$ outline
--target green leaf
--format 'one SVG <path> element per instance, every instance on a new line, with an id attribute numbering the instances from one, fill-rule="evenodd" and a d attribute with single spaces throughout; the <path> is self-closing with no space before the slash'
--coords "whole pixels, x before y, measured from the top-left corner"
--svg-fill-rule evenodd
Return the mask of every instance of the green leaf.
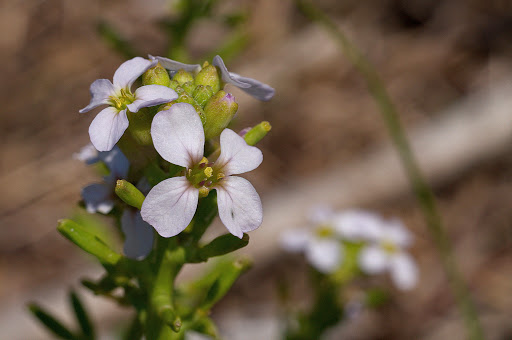
<path id="1" fill-rule="evenodd" d="M 198 250 L 198 256 L 201 261 L 205 261 L 209 258 L 224 255 L 230 253 L 246 246 L 249 242 L 249 234 L 244 234 L 242 240 L 231 234 L 225 234 L 216 238 L 208 244 Z"/>
<path id="2" fill-rule="evenodd" d="M 28 307 L 31 313 L 42 323 L 55 335 L 59 338 L 63 339 L 72 340 L 77 340 L 78 338 L 73 333 L 54 317 L 39 306 L 34 303 L 30 303 Z"/>
<path id="3" fill-rule="evenodd" d="M 74 291 L 70 291 L 70 300 L 75 313 L 75 315 L 80 326 L 84 339 L 92 340 L 95 338 L 95 334 L 94 327 L 89 318 L 85 308 L 78 295 Z"/>

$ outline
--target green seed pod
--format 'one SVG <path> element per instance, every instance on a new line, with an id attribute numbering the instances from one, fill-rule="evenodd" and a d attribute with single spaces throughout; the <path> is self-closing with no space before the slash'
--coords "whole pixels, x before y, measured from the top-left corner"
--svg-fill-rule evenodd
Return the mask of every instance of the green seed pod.
<path id="1" fill-rule="evenodd" d="M 207 139 L 213 138 L 219 135 L 222 131 L 230 122 L 237 111 L 238 105 L 235 101 L 234 96 L 221 90 L 211 97 L 211 98 L 204 107 L 206 122 L 204 125 L 205 137 Z"/>
<path id="2" fill-rule="evenodd" d="M 172 79 L 179 83 L 181 85 L 182 85 L 188 82 L 194 82 L 194 78 L 192 74 L 182 69 L 179 69 L 174 75 Z"/>
<path id="3" fill-rule="evenodd" d="M 122 200 L 129 205 L 138 209 L 141 209 L 142 204 L 145 198 L 143 194 L 131 183 L 125 180 L 117 180 L 115 188 L 115 192 L 118 197 Z"/>
<path id="4" fill-rule="evenodd" d="M 207 65 L 197 74 L 195 78 L 195 82 L 196 86 L 202 85 L 206 86 L 207 85 L 211 87 L 214 93 L 220 90 L 220 81 L 219 74 L 215 66 L 211 65 Z"/>
<path id="5" fill-rule="evenodd" d="M 268 121 L 264 121 L 250 129 L 243 137 L 247 144 L 253 146 L 257 144 L 260 140 L 264 138 L 267 133 L 271 130 L 271 126 L 269 122 Z"/>
<path id="6" fill-rule="evenodd" d="M 171 81 L 168 73 L 166 69 L 164 68 L 158 63 L 157 65 L 147 70 L 142 76 L 142 81 L 143 85 L 160 85 L 168 87 Z"/>

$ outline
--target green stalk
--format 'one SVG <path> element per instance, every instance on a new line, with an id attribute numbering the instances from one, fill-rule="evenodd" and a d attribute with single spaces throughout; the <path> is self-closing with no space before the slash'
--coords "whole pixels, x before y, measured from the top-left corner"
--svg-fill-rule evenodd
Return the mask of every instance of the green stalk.
<path id="1" fill-rule="evenodd" d="M 457 266 L 450 241 L 447 235 L 432 191 L 423 176 L 408 142 L 404 129 L 401 124 L 397 111 L 377 71 L 372 65 L 329 17 L 307 0 L 295 0 L 296 4 L 307 17 L 324 28 L 336 42 L 340 49 L 364 78 L 370 91 L 376 102 L 408 177 L 425 219 L 429 231 L 439 252 L 440 258 L 466 325 L 469 339 L 474 340 L 484 339 L 483 331 L 474 305 L 471 299 L 468 288 Z"/>

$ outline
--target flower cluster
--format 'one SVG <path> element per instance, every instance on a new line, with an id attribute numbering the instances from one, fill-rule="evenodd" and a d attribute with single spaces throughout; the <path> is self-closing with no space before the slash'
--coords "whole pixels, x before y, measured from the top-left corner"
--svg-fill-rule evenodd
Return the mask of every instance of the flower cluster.
<path id="1" fill-rule="evenodd" d="M 357 245 L 357 263 L 360 270 L 367 274 L 378 274 L 388 271 L 396 287 L 403 290 L 407 290 L 413 288 L 417 282 L 418 272 L 414 259 L 405 251 L 412 244 L 412 236 L 399 220 L 386 220 L 373 213 L 359 210 L 349 210 L 336 213 L 326 209 L 315 210 L 310 219 L 313 228 L 304 229 L 288 230 L 282 234 L 281 243 L 284 249 L 291 252 L 304 252 L 307 259 L 313 267 L 325 274 L 333 273 L 343 267 L 344 247 L 348 245 Z"/>
<path id="2" fill-rule="evenodd" d="M 158 154 L 157 158 L 146 156 L 143 161 L 137 160 L 135 166 L 142 169 L 156 165 L 163 173 L 171 165 L 184 168 L 181 172 L 167 173 L 150 187 L 139 212 L 126 207 L 121 218 L 121 225 L 126 237 L 125 252 L 129 257 L 142 258 L 151 251 L 153 239 L 145 230 L 148 222 L 162 237 L 172 237 L 183 231 L 191 222 L 197 209 L 199 198 L 205 197 L 214 189 L 217 195 L 219 217 L 231 234 L 241 239 L 244 233 L 258 228 L 262 221 L 262 208 L 260 199 L 254 187 L 246 180 L 235 175 L 253 170 L 261 164 L 263 156 L 260 150 L 248 144 L 247 139 L 226 128 L 238 110 L 238 106 L 233 95 L 222 90 L 225 84 L 235 85 L 255 98 L 266 101 L 272 98 L 274 91 L 270 86 L 228 71 L 221 57 L 216 55 L 211 64 L 185 64 L 165 58 L 149 56 L 149 60 L 137 57 L 123 63 L 114 74 L 113 81 L 102 79 L 94 81 L 90 88 L 91 102 L 79 112 L 87 112 L 101 105 L 109 105 L 94 118 L 89 128 L 89 133 L 92 145 L 83 149 L 76 157 L 90 164 L 102 161 L 109 171 L 103 183 L 92 184 L 83 189 L 82 195 L 87 211 L 109 214 L 116 203 L 114 190 L 117 179 L 128 179 L 131 164 L 117 145 L 122 140 L 120 147 L 130 146 L 128 152 L 134 153 L 133 141 L 141 147 L 153 146 Z M 220 149 L 212 148 L 211 140 L 220 136 Z M 132 87 L 140 77 L 143 85 L 133 91 Z M 132 180 L 140 180 L 140 175 L 136 175 Z"/>

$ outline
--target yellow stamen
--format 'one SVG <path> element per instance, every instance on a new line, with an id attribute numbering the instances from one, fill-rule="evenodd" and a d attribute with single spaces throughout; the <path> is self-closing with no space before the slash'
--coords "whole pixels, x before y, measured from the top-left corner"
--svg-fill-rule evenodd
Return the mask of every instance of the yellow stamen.
<path id="1" fill-rule="evenodd" d="M 206 167 L 204 171 L 204 175 L 205 174 L 207 178 L 210 178 L 211 177 L 213 173 L 213 169 L 210 167 Z"/>

